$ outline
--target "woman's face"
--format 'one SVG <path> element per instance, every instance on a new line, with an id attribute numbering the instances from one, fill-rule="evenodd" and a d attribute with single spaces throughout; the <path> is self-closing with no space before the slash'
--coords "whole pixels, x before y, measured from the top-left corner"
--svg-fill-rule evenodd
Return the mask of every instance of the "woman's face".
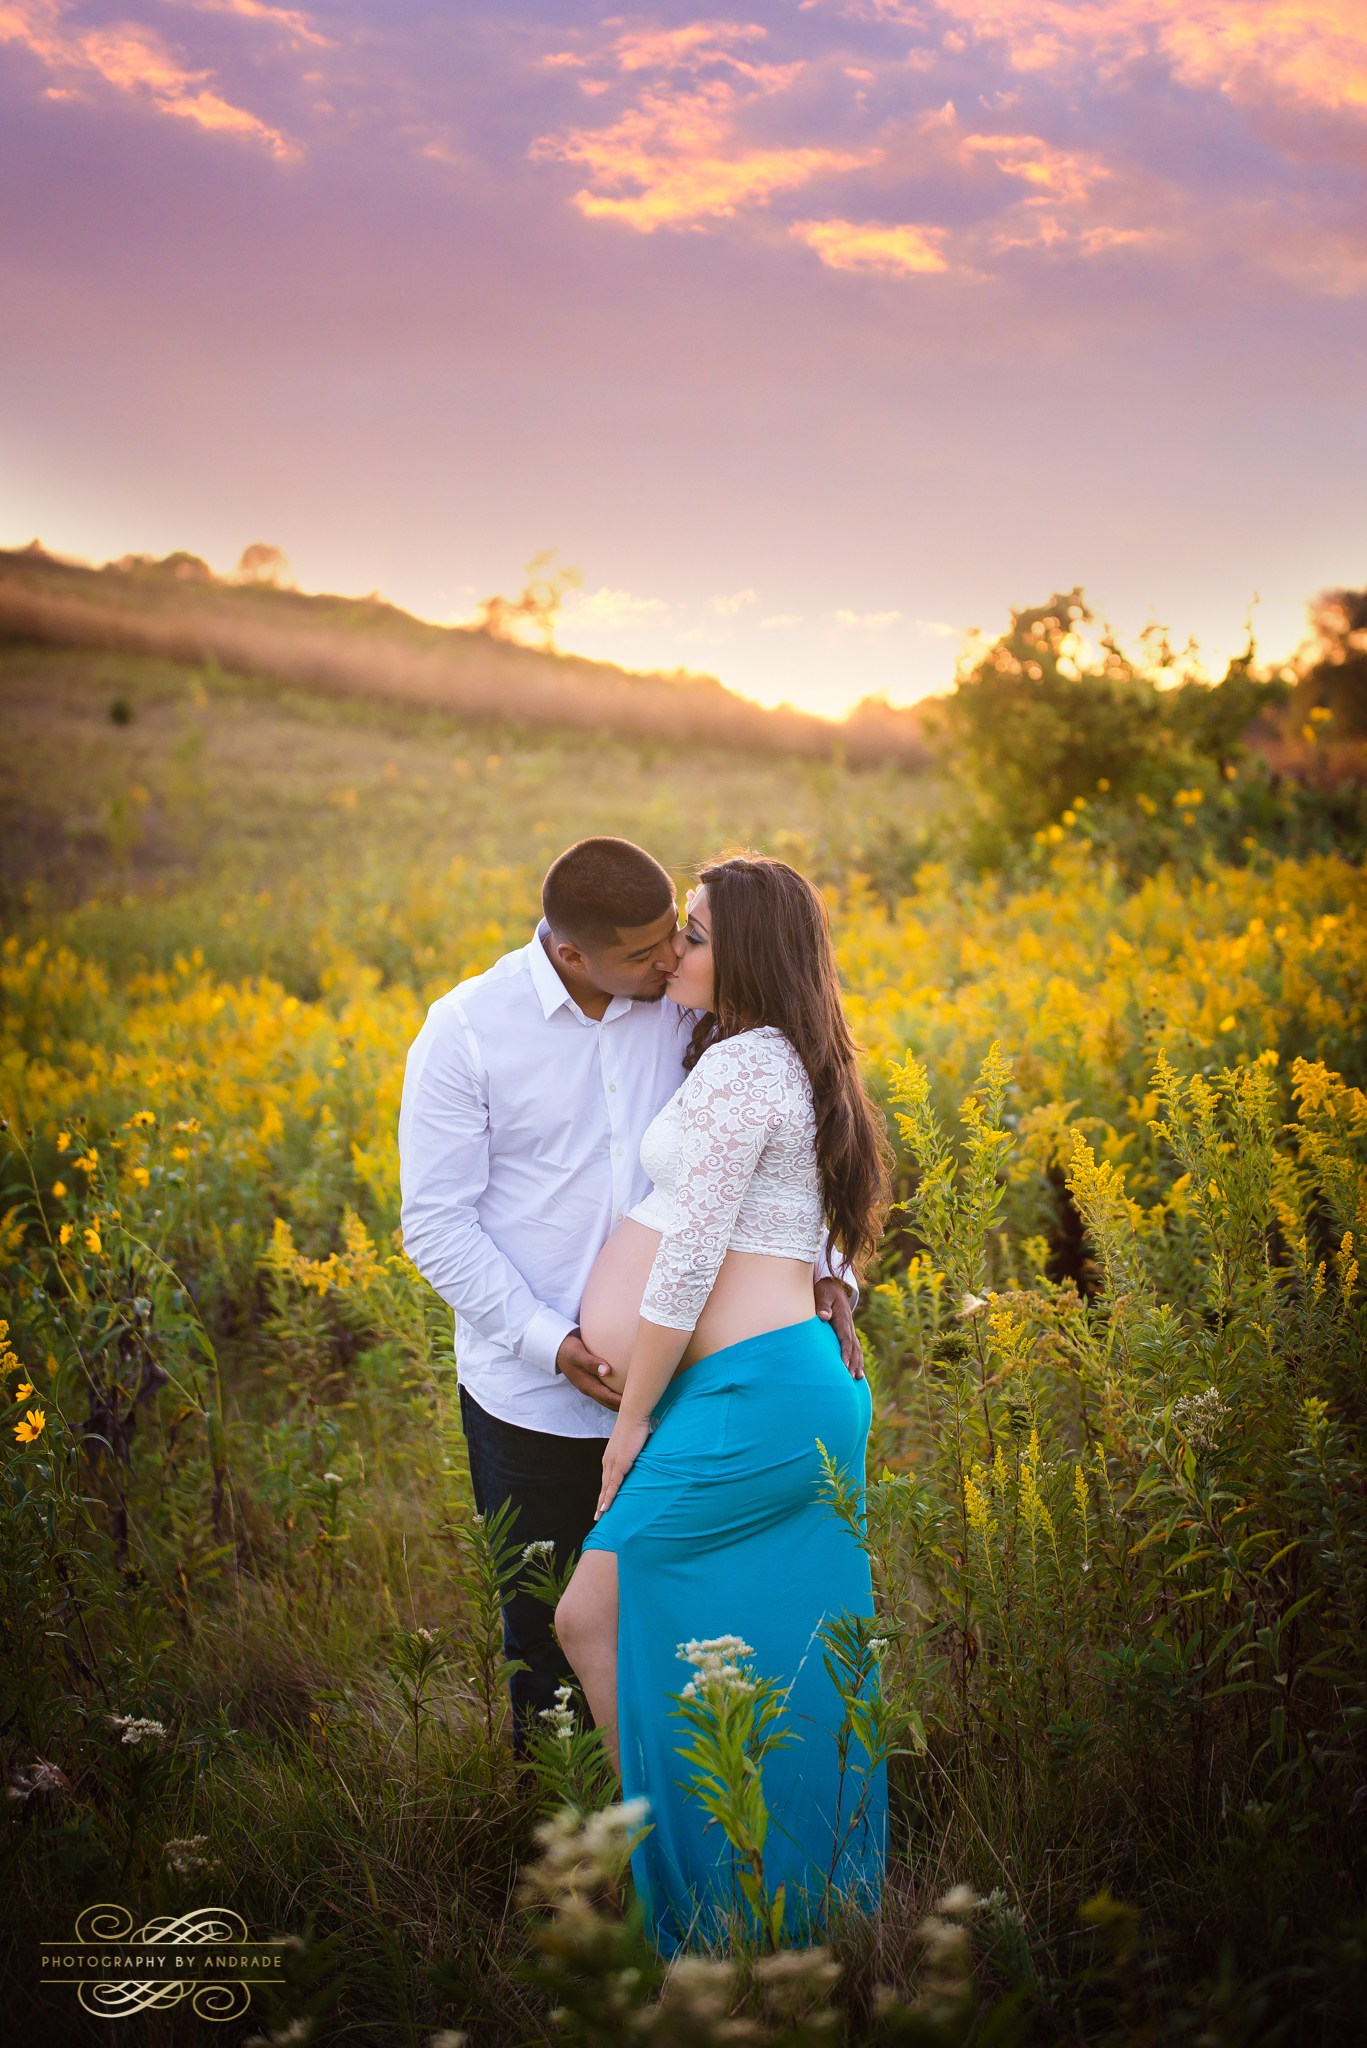
<path id="1" fill-rule="evenodd" d="M 688 899 L 686 923 L 673 939 L 678 962 L 674 973 L 667 977 L 667 994 L 680 1008 L 708 1013 L 714 1009 L 714 973 L 709 911 L 706 889 L 700 886 Z"/>

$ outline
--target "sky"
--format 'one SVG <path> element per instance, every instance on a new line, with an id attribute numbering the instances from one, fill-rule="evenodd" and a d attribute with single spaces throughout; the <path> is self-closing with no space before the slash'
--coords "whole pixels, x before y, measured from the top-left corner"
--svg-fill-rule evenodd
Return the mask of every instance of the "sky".
<path id="1" fill-rule="evenodd" d="M 1218 667 L 1252 625 L 1269 657 L 1290 652 L 1317 589 L 1367 581 L 1367 12 L 1354 0 L 782 0 L 711 13 L 669 3 L 617 15 L 575 0 L 518 7 L 391 0 L 280 8 L 258 0 L 0 0 L 0 545 L 28 542 L 91 560 L 187 547 L 226 572 L 252 541 L 283 547 L 303 588 L 371 592 L 446 623 L 521 585 L 526 561 L 543 550 L 583 577 L 561 614 L 560 645 L 634 667 L 705 670 L 748 695 L 836 714 L 870 691 L 904 704 L 948 685 L 967 630 L 1003 631 L 1010 611 L 1082 584 L 1098 616 L 1128 637 L 1157 620 Z"/>

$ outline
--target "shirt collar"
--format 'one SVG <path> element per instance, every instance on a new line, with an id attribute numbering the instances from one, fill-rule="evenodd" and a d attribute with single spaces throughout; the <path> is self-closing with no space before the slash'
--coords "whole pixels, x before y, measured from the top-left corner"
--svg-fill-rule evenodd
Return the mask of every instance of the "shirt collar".
<path id="1" fill-rule="evenodd" d="M 587 1017 L 571 996 L 551 962 L 543 944 L 543 938 L 549 935 L 549 926 L 543 918 L 526 950 L 531 978 L 547 1021 L 562 1005 L 569 1007 L 573 1015 L 583 1023 L 597 1028 L 598 1020 Z M 630 1012 L 633 1006 L 629 997 L 612 996 L 602 1022 L 609 1023 Z"/>
<path id="2" fill-rule="evenodd" d="M 550 1018 L 559 1007 L 566 1004 L 579 1011 L 545 951 L 543 938 L 549 935 L 549 927 L 544 919 L 539 922 L 533 938 L 526 951 L 531 979 L 546 1018 Z"/>

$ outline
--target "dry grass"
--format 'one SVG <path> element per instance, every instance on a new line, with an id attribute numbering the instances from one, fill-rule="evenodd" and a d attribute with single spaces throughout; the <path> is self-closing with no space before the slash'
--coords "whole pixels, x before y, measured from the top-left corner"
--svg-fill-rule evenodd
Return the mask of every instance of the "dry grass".
<path id="1" fill-rule="evenodd" d="M 26 552 L 0 553 L 0 637 L 191 663 L 211 661 L 236 674 L 271 677 L 294 687 L 345 697 L 382 698 L 457 714 L 463 718 L 698 747 L 722 746 L 757 754 L 846 759 L 855 765 L 925 766 L 929 758 L 917 716 L 871 700 L 842 724 L 785 707 L 768 710 L 735 695 L 710 676 L 637 674 L 603 663 L 525 648 L 480 632 L 429 626 L 377 600 L 353 600 L 150 576 L 148 572 L 82 569 Z"/>
<path id="2" fill-rule="evenodd" d="M 934 778 L 718 749 L 696 750 L 463 720 L 458 714 L 389 698 L 328 696 L 202 664 L 31 644 L 0 646 L 0 716 L 6 735 L 3 833 L 0 837 L 0 910 L 22 919 L 97 895 L 137 897 L 218 877 L 232 892 L 318 888 L 323 868 L 431 864 L 434 873 L 458 856 L 490 866 L 512 860 L 544 868 L 560 847 L 589 831 L 614 831 L 643 842 L 680 870 L 727 843 L 753 843 L 810 863 L 832 880 L 854 862 L 891 890 L 917 857 L 907 850 L 943 794 Z M 199 925 L 218 931 L 220 908 L 199 906 Z M 129 722 L 112 723 L 111 709 L 123 704 Z"/>

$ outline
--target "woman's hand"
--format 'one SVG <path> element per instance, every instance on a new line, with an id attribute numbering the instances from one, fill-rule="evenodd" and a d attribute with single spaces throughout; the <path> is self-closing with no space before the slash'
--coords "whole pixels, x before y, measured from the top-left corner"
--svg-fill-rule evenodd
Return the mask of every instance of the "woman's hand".
<path id="1" fill-rule="evenodd" d="M 632 1422 L 620 1416 L 605 1446 L 603 1457 L 603 1485 L 595 1515 L 595 1521 L 607 1511 L 649 1436 L 649 1422 Z"/>

